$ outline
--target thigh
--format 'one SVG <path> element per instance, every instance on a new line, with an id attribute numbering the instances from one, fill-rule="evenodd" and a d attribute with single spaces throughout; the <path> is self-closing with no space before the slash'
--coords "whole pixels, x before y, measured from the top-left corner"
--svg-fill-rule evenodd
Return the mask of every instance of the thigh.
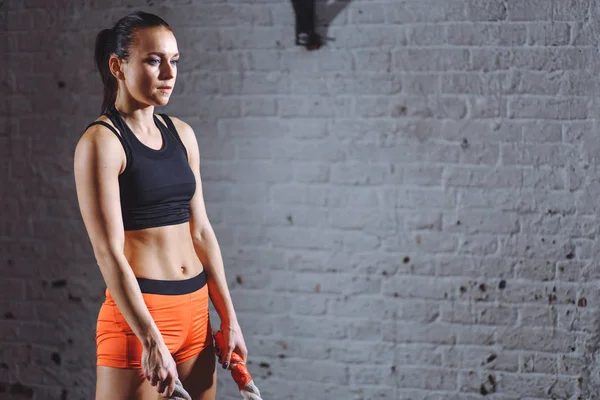
<path id="1" fill-rule="evenodd" d="M 191 396 L 193 400 L 215 400 L 216 392 L 216 378 L 217 380 L 216 358 L 214 348 L 212 344 L 206 347 L 196 356 L 189 360 L 177 365 L 178 374 L 186 390 Z"/>
<path id="2" fill-rule="evenodd" d="M 131 369 L 117 368 L 105 366 L 96 366 L 96 400 L 129 400 L 134 399 L 135 394 L 141 382 L 139 370 Z"/>
<path id="3" fill-rule="evenodd" d="M 156 387 L 152 386 L 150 382 L 143 377 L 141 369 L 132 369 L 118 368 L 103 366 L 97 366 L 96 395 L 95 400 L 156 400 L 163 399 L 157 391 Z"/>

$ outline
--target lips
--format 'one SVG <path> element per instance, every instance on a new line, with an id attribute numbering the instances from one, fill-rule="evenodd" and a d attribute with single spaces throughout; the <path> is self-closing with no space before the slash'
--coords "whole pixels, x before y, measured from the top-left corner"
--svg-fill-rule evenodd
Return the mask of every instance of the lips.
<path id="1" fill-rule="evenodd" d="M 162 87 L 157 88 L 159 89 L 172 89 L 172 87 L 170 86 L 164 86 Z"/>

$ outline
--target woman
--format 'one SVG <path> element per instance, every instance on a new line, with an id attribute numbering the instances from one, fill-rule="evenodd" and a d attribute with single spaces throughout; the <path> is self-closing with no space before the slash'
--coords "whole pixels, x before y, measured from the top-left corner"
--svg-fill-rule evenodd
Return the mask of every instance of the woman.
<path id="1" fill-rule="evenodd" d="M 148 399 L 171 395 L 178 376 L 194 400 L 215 399 L 216 385 L 215 353 L 208 311 L 209 295 L 219 315 L 228 351 L 218 360 L 227 369 L 232 350 L 247 360 L 247 350 L 228 290 L 219 246 L 205 210 L 199 170 L 199 150 L 194 132 L 188 124 L 176 118 L 154 114 L 154 106 L 166 106 L 175 83 L 179 58 L 176 40 L 169 25 L 158 16 L 136 11 L 119 20 L 113 28 L 101 31 L 96 38 L 95 58 L 104 86 L 103 115 L 88 127 L 77 144 L 74 160 L 75 179 L 81 214 L 106 286 L 106 299 L 99 312 L 96 332 L 97 352 L 97 400 Z"/>

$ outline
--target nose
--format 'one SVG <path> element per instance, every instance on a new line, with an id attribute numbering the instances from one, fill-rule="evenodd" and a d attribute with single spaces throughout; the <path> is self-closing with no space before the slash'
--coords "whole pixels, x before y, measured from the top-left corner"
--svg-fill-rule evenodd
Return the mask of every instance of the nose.
<path id="1" fill-rule="evenodd" d="M 161 67 L 161 74 L 160 79 L 163 80 L 168 80 L 174 78 L 176 75 L 176 66 L 170 63 L 162 63 Z"/>

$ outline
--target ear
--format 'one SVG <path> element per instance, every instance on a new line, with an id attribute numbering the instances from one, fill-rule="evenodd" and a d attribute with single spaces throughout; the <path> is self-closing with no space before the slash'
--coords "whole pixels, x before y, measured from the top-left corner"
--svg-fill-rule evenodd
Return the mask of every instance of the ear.
<path id="1" fill-rule="evenodd" d="M 109 66 L 111 73 L 115 76 L 117 80 L 123 80 L 125 79 L 123 69 L 123 61 L 117 56 L 113 54 L 110 58 L 109 61 Z"/>

